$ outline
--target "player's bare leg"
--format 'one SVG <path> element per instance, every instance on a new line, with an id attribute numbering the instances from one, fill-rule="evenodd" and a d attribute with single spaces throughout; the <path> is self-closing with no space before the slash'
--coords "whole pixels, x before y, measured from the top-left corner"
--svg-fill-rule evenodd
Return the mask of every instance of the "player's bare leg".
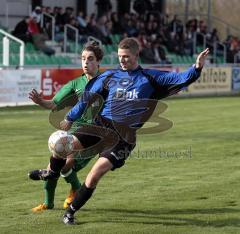
<path id="1" fill-rule="evenodd" d="M 111 162 L 106 158 L 102 157 L 100 157 L 96 162 L 89 173 L 88 174 L 85 181 L 85 186 L 88 188 L 95 188 L 97 185 L 99 181 L 105 173 L 106 173 L 110 170 L 111 170 L 113 166 Z"/>
<path id="2" fill-rule="evenodd" d="M 76 196 L 74 199 L 72 203 L 66 211 L 63 218 L 63 222 L 70 225 L 75 224 L 74 219 L 74 213 L 78 210 L 89 200 L 93 193 L 97 185 L 100 180 L 107 172 L 113 168 L 113 166 L 111 162 L 106 158 L 102 157 L 100 157 L 96 162 L 87 176 L 85 182 L 77 192 Z"/>

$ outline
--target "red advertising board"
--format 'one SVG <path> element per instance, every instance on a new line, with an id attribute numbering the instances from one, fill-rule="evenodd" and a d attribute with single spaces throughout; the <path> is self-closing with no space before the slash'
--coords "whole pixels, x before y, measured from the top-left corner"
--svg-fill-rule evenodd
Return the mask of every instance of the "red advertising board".
<path id="1" fill-rule="evenodd" d="M 82 75 L 83 71 L 83 70 L 79 68 L 80 69 L 42 69 L 41 82 L 41 89 L 43 92 L 43 97 L 48 100 L 53 98 L 54 95 L 59 91 L 62 86 L 71 80 L 77 78 Z M 100 71 L 102 72 L 108 68 L 101 68 Z"/>
<path id="2" fill-rule="evenodd" d="M 72 80 L 80 76 L 81 76 L 82 72 L 83 72 L 82 69 L 43 69 L 42 71 L 41 88 L 43 92 L 43 95 L 44 99 L 51 99 L 62 86 L 71 80 Z"/>

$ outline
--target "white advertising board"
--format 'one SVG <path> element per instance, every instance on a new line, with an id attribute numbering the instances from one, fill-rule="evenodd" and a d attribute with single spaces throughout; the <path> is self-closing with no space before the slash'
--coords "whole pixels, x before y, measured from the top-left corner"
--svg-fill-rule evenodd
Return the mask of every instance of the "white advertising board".
<path id="1" fill-rule="evenodd" d="M 40 69 L 38 70 L 4 70 L 0 71 L 0 106 L 12 106 L 19 105 L 32 104 L 32 101 L 28 98 L 28 94 L 31 89 L 34 88 L 38 90 L 40 90 L 41 84 L 41 71 Z"/>

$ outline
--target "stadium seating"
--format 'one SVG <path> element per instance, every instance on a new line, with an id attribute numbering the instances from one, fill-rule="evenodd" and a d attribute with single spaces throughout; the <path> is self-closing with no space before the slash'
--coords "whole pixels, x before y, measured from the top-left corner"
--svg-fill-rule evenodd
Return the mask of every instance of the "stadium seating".
<path id="1" fill-rule="evenodd" d="M 29 66 L 40 65 L 68 65 L 73 63 L 70 57 L 61 55 L 47 56 L 35 49 L 34 45 L 31 43 L 25 43 L 25 64 Z M 103 45 L 103 49 L 105 55 L 103 59 L 102 64 L 110 65 L 111 64 L 118 64 L 118 60 L 116 52 L 117 52 L 117 45 L 120 40 L 121 36 L 117 34 L 111 35 L 112 45 Z M 174 53 L 168 51 L 168 49 L 164 46 L 162 47 L 168 59 L 172 64 L 180 64 L 189 65 L 194 63 L 196 58 L 188 55 L 178 55 Z M 10 65 L 17 66 L 19 62 L 19 44 L 15 42 L 11 41 L 10 44 Z M 67 47 L 67 53 L 75 53 L 75 42 L 69 41 Z M 224 63 L 224 59 L 222 56 L 218 56 L 216 62 L 218 64 Z M 2 41 L 3 36 L 0 34 L 0 54 L 2 55 L 3 50 Z M 83 48 L 83 44 L 78 43 L 78 47 L 77 52 L 80 54 Z M 196 46 L 196 53 L 203 51 L 203 46 Z M 2 63 L 2 56 L 0 56 L 0 66 Z"/>
<path id="2" fill-rule="evenodd" d="M 113 43 L 114 44 L 118 44 L 120 42 L 121 36 L 118 34 L 112 34 L 110 37 Z"/>
<path id="3" fill-rule="evenodd" d="M 108 56 L 104 56 L 102 62 L 102 64 L 111 64 L 111 58 Z"/>
<path id="4" fill-rule="evenodd" d="M 204 47 L 202 46 L 197 46 L 196 49 L 196 53 L 201 53 L 199 52 L 203 51 Z"/>
<path id="5" fill-rule="evenodd" d="M 35 49 L 34 45 L 31 43 L 26 43 L 25 46 L 25 65 L 33 66 L 40 65 L 59 65 L 57 66 L 73 64 L 72 63 L 71 58 L 67 56 L 58 55 L 48 56 L 39 51 Z M 20 47 L 18 43 L 11 41 L 10 44 L 10 55 L 9 59 L 10 65 L 15 66 L 19 65 L 19 47 Z M 2 65 L 2 54 L 3 50 L 2 41 L 2 37 L 0 37 L 0 55 L 1 53 L 0 60 L 0 65 Z"/>
<path id="6" fill-rule="evenodd" d="M 32 54 L 26 53 L 24 58 L 25 60 L 25 65 L 33 66 L 36 65 L 55 65 L 59 66 L 64 65 L 68 65 L 72 64 L 71 58 L 67 56 L 59 56 L 61 55 L 55 56 L 48 56 L 44 54 Z M 10 65 L 14 66 L 18 66 L 19 64 L 19 54 L 15 54 L 11 53 L 9 59 Z M 2 63 L 2 56 L 0 56 L 0 66 Z"/>
<path id="7" fill-rule="evenodd" d="M 223 64 L 224 62 L 224 57 L 222 56 L 218 56 L 216 59 L 216 63 L 219 64 Z"/>

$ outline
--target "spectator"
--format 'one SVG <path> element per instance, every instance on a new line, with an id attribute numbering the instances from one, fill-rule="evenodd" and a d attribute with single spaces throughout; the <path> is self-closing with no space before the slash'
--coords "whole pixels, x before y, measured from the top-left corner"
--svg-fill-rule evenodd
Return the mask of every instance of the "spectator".
<path id="1" fill-rule="evenodd" d="M 147 35 L 151 35 L 153 33 L 153 29 L 152 26 L 153 28 L 153 23 L 150 21 L 149 20 L 146 24 L 146 26 L 145 30 Z"/>
<path id="2" fill-rule="evenodd" d="M 30 18 L 28 26 L 28 30 L 31 35 L 34 36 L 35 34 L 39 34 L 40 32 L 40 28 L 37 22 L 38 21 L 37 17 L 33 17 L 31 18 Z"/>
<path id="3" fill-rule="evenodd" d="M 136 37 L 138 33 L 138 32 L 132 20 L 129 20 L 125 29 L 126 33 L 127 33 L 128 37 Z"/>
<path id="4" fill-rule="evenodd" d="M 210 41 L 214 43 L 215 42 L 219 42 L 220 41 L 217 29 L 215 28 L 214 28 L 210 36 Z"/>
<path id="5" fill-rule="evenodd" d="M 232 63 L 236 62 L 234 61 L 235 59 L 235 55 L 239 53 L 239 48 L 240 50 L 239 44 L 239 40 L 238 38 L 233 36 L 229 36 L 228 40 L 227 41 L 228 45 L 227 56 L 227 61 L 228 63 Z"/>
<path id="6" fill-rule="evenodd" d="M 106 23 L 106 29 L 109 39 L 110 37 L 110 36 L 112 33 L 112 21 L 108 20 Z M 112 44 L 112 40 L 111 43 L 109 44 Z"/>
<path id="7" fill-rule="evenodd" d="M 148 41 L 145 47 L 143 48 L 142 49 L 140 53 L 140 57 L 142 62 L 148 64 L 153 64 L 157 63 L 157 60 L 155 59 L 155 55 L 152 49 L 151 45 L 152 44 Z"/>
<path id="8" fill-rule="evenodd" d="M 144 30 L 140 31 L 140 32 L 137 38 L 138 41 L 141 49 L 146 46 L 147 41 L 145 31 Z"/>
<path id="9" fill-rule="evenodd" d="M 104 36 L 97 26 L 97 24 L 94 18 L 95 17 L 92 17 L 89 22 L 87 26 L 87 32 L 89 36 L 91 36 L 95 37 L 100 40 L 105 44 L 107 44 L 105 40 Z"/>
<path id="10" fill-rule="evenodd" d="M 53 15 L 55 18 L 56 33 L 57 32 L 63 32 L 64 24 L 63 15 L 63 11 L 62 7 L 54 7 Z"/>
<path id="11" fill-rule="evenodd" d="M 102 15 L 99 19 L 98 17 L 97 26 L 98 28 L 104 36 L 107 36 L 106 25 L 107 19 L 106 15 Z"/>
<path id="12" fill-rule="evenodd" d="M 77 19 L 78 22 L 81 27 L 86 28 L 87 24 L 87 23 L 84 16 L 83 12 L 80 11 L 78 14 Z"/>
<path id="13" fill-rule="evenodd" d="M 87 37 L 85 35 L 81 34 L 81 30 L 79 25 L 76 19 L 72 18 L 70 22 L 68 23 L 72 26 L 78 29 L 79 33 L 78 38 L 78 42 L 81 43 L 86 43 L 87 41 Z M 76 39 L 76 32 L 74 30 L 70 29 L 68 29 L 67 32 L 67 36 L 70 40 L 75 41 Z"/>
<path id="14" fill-rule="evenodd" d="M 107 17 L 104 15 L 102 16 L 98 19 L 97 25 L 96 25 L 100 33 L 101 39 L 101 40 L 103 43 L 104 44 L 112 44 L 112 41 L 110 37 L 111 32 L 107 29 Z"/>
<path id="15" fill-rule="evenodd" d="M 199 22 L 199 26 L 198 31 L 199 32 L 206 35 L 207 33 L 207 27 L 206 23 L 202 20 Z"/>
<path id="16" fill-rule="evenodd" d="M 28 29 L 28 26 L 30 21 L 30 17 L 27 16 L 16 25 L 14 31 L 12 33 L 13 35 L 26 43 L 28 42 L 32 42 L 32 37 Z"/>
<path id="17" fill-rule="evenodd" d="M 157 37 L 159 30 L 160 32 L 160 27 L 157 22 L 158 21 L 153 21 L 152 24 L 152 36 L 153 34 L 156 38 Z"/>
<path id="18" fill-rule="evenodd" d="M 71 7 L 66 7 L 65 11 L 62 16 L 62 21 L 63 25 L 68 24 L 69 24 L 74 17 L 73 14 L 73 8 Z"/>
<path id="19" fill-rule="evenodd" d="M 165 52 L 163 47 L 160 45 L 158 40 L 154 40 L 156 41 L 153 41 L 152 46 L 154 56 L 154 60 L 158 63 L 163 64 L 169 64 L 169 61 L 167 60 Z"/>
<path id="20" fill-rule="evenodd" d="M 50 17 L 46 16 L 42 16 L 43 18 L 43 26 L 42 30 L 44 29 L 45 31 L 48 35 L 48 37 L 52 37 L 52 19 Z M 51 7 L 45 7 L 45 13 L 51 16 L 53 15 L 53 13 Z"/>
<path id="21" fill-rule="evenodd" d="M 40 26 L 41 18 L 42 10 L 40 6 L 36 6 L 34 10 L 31 15 L 31 18 L 35 18 L 38 25 Z"/>
<path id="22" fill-rule="evenodd" d="M 41 33 L 37 23 L 37 19 L 35 18 L 31 18 L 29 24 L 28 29 L 32 36 L 34 46 L 39 50 L 46 54 L 50 56 L 55 54 L 55 51 L 51 48 L 45 45 L 45 41 L 48 40 L 48 36 L 45 34 Z"/>
<path id="23" fill-rule="evenodd" d="M 111 14 L 112 28 L 112 34 L 119 34 L 123 33 L 124 30 L 123 29 L 120 22 L 119 23 L 119 19 L 118 16 L 116 12 L 114 12 Z"/>

